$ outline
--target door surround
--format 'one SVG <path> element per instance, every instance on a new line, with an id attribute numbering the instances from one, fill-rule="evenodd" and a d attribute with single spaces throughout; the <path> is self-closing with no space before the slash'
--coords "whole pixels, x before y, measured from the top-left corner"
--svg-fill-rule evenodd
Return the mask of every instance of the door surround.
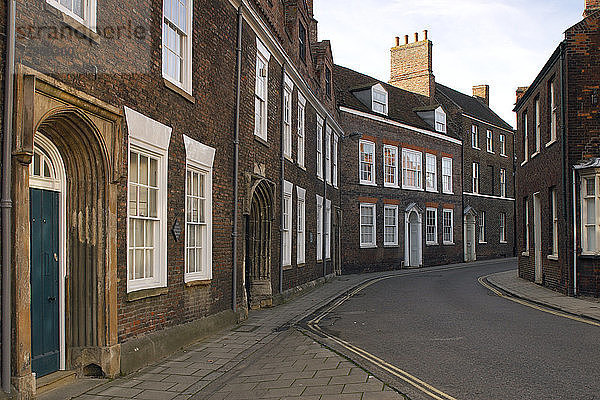
<path id="1" fill-rule="evenodd" d="M 464 236 L 464 261 L 469 262 L 476 261 L 477 258 L 476 253 L 476 228 L 477 212 L 470 206 L 465 207 L 464 216 L 463 228 Z M 471 254 L 469 254 L 468 243 L 471 242 L 472 244 Z M 468 225 L 472 226 L 471 234 L 471 238 L 468 237 L 469 233 Z"/>
<path id="2" fill-rule="evenodd" d="M 419 267 L 423 266 L 423 248 L 422 225 L 422 219 L 423 211 L 416 203 L 412 203 L 405 209 L 405 243 L 404 262 L 406 267 Z M 419 240 L 418 248 L 418 265 L 412 265 L 410 259 L 411 243 L 410 239 L 411 233 L 410 228 L 411 224 L 410 220 L 412 215 L 416 215 L 417 232 Z"/>

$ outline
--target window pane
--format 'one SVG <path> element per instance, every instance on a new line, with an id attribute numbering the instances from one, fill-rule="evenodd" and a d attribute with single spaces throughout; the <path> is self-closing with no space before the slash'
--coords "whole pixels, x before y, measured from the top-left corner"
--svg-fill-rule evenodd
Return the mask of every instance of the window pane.
<path id="1" fill-rule="evenodd" d="M 136 185 L 131 185 L 129 189 L 129 214 L 132 216 L 137 216 L 138 214 L 137 199 L 137 193 L 138 189 Z"/>
<path id="2" fill-rule="evenodd" d="M 144 250 L 139 249 L 141 250 L 135 250 L 134 265 L 134 279 L 140 279 L 144 278 Z"/>
<path id="3" fill-rule="evenodd" d="M 139 190 L 139 215 L 142 216 L 147 217 L 148 215 L 148 188 L 144 187 L 140 187 Z"/>
<path id="4" fill-rule="evenodd" d="M 188 249 L 187 254 L 187 272 L 191 273 L 196 272 L 195 267 L 195 250 L 193 249 Z"/>
<path id="5" fill-rule="evenodd" d="M 595 226 L 588 226 L 586 227 L 587 239 L 587 250 L 590 251 L 596 251 L 596 231 Z"/>
<path id="6" fill-rule="evenodd" d="M 149 189 L 149 216 L 153 218 L 157 218 L 157 203 L 158 189 Z"/>
<path id="7" fill-rule="evenodd" d="M 140 168 L 139 180 L 140 184 L 148 185 L 148 170 L 149 172 L 148 165 L 148 157 L 141 155 L 140 156 L 140 164 L 139 168 Z"/>
<path id="8" fill-rule="evenodd" d="M 595 178 L 589 178 L 591 179 L 586 179 L 586 196 L 594 196 L 595 194 Z"/>
<path id="9" fill-rule="evenodd" d="M 154 250 L 150 249 L 145 251 L 145 278 L 151 278 L 154 276 L 153 271 L 153 267 L 154 261 L 153 256 L 154 258 Z"/>
<path id="10" fill-rule="evenodd" d="M 135 238 L 134 245 L 136 247 L 144 247 L 144 222 L 145 221 L 137 219 L 132 220 L 132 221 L 135 226 L 135 230 L 134 237 Z"/>
<path id="11" fill-rule="evenodd" d="M 145 224 L 145 236 L 146 234 L 145 241 L 145 247 L 154 247 L 154 230 L 155 224 L 154 222 L 146 221 L 145 222 L 139 221 Z"/>
<path id="12" fill-rule="evenodd" d="M 595 224 L 596 222 L 595 203 L 595 199 L 591 198 L 593 199 L 590 199 L 586 200 L 587 216 L 587 224 Z"/>
<path id="13" fill-rule="evenodd" d="M 196 242 L 196 232 L 195 227 L 194 225 L 190 225 L 188 228 L 188 247 L 194 247 Z"/>
<path id="14" fill-rule="evenodd" d="M 153 187 L 158 187 L 158 160 L 150 158 L 150 168 L 149 172 L 150 176 L 149 185 Z"/>

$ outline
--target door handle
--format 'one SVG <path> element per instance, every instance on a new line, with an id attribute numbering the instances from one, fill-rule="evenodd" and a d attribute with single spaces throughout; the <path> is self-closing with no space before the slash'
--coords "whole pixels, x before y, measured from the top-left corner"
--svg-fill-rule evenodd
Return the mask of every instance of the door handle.
<path id="1" fill-rule="evenodd" d="M 56 300 L 56 297 L 48 297 L 48 302 L 52 303 L 53 302 Z"/>

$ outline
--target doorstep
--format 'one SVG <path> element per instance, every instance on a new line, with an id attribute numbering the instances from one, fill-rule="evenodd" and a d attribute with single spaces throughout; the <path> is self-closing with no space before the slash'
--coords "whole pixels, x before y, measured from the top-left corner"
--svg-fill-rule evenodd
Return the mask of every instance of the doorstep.
<path id="1" fill-rule="evenodd" d="M 62 371 L 57 371 L 36 379 L 36 396 L 39 396 L 52 390 L 57 388 L 74 382 L 76 378 L 76 371 L 64 371 L 60 370 Z"/>

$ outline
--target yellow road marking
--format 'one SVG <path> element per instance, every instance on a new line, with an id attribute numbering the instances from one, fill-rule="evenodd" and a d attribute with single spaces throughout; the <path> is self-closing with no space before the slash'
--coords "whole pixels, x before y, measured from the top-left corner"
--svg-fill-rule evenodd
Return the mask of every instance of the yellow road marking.
<path id="1" fill-rule="evenodd" d="M 583 318 L 547 308 L 532 303 L 512 296 L 508 296 L 493 287 L 485 281 L 490 275 L 488 275 L 478 278 L 479 283 L 486 288 L 491 291 L 498 296 L 511 301 L 521 304 L 525 306 L 558 316 L 566 318 L 591 325 L 600 327 L 600 323 Z"/>

